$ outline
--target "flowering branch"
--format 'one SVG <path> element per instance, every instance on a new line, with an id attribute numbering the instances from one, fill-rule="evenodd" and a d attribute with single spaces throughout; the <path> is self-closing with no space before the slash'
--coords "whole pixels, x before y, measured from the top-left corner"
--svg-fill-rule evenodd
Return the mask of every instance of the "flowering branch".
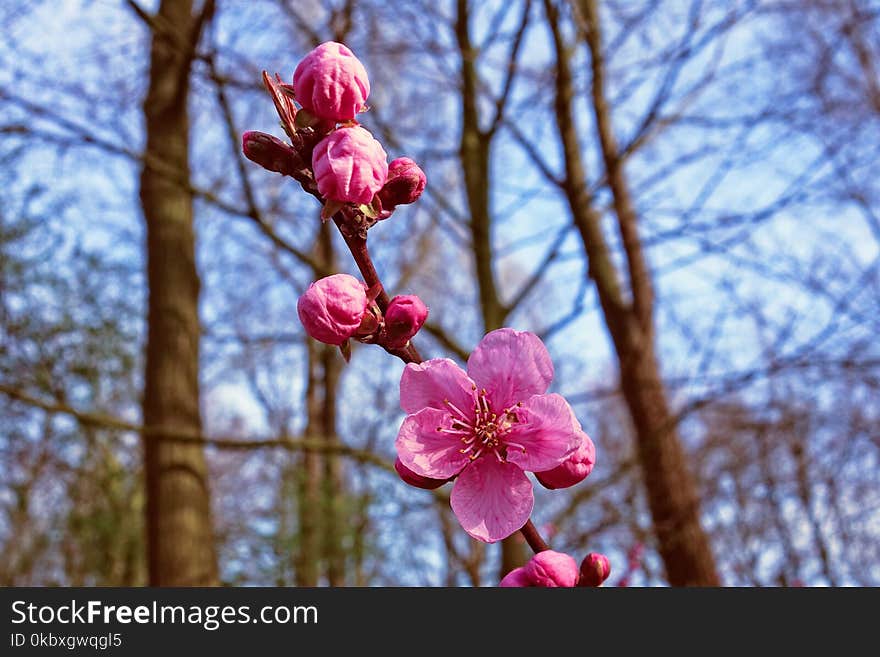
<path id="1" fill-rule="evenodd" d="M 322 220 L 334 220 L 364 280 L 345 274 L 332 274 L 312 283 L 298 301 L 297 312 L 308 334 L 316 340 L 338 346 L 348 361 L 351 340 L 380 346 L 406 363 L 400 384 L 401 407 L 407 414 L 397 435 L 395 471 L 410 486 L 433 490 L 454 481 L 449 503 L 464 530 L 474 538 L 492 544 L 519 530 L 535 554 L 531 562 L 505 576 L 502 586 L 599 586 L 610 571 L 606 557 L 592 553 L 579 567 L 571 556 L 552 551 L 530 519 L 534 504 L 533 487 L 525 472 L 533 472 L 539 483 L 547 489 L 568 488 L 588 477 L 595 461 L 595 448 L 563 396 L 548 393 L 554 367 L 545 346 L 535 334 L 504 328 L 488 333 L 468 358 L 466 371 L 447 358 L 424 361 L 411 340 L 427 320 L 428 308 L 416 295 L 388 296 L 368 251 L 367 230 L 391 216 L 397 206 L 417 201 L 425 187 L 426 177 L 416 163 L 405 157 L 388 162 L 384 148 L 354 118 L 365 109 L 370 87 L 365 69 L 349 49 L 339 43 L 327 42 L 314 49 L 296 68 L 292 87 L 264 72 L 263 80 L 271 95 L 290 144 L 265 133 L 249 132 L 242 137 L 245 156 L 267 169 L 295 178 L 304 190 L 323 202 Z"/>
<path id="2" fill-rule="evenodd" d="M 346 224 L 346 219 L 344 213 L 340 212 L 334 215 L 333 220 L 340 232 L 368 288 L 378 287 L 379 292 L 375 300 L 380 310 L 385 314 L 387 310 L 391 300 L 383 286 L 368 250 L 366 237 L 359 235 L 349 235 L 343 228 Z M 422 357 L 414 344 L 410 343 L 400 349 L 390 348 L 389 352 L 401 359 L 405 363 L 414 363 L 418 364 L 422 362 Z"/>

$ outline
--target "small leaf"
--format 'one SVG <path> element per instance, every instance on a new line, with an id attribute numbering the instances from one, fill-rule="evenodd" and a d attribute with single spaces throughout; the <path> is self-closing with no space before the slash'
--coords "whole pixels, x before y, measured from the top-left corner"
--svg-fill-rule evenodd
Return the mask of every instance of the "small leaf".
<path id="1" fill-rule="evenodd" d="M 294 86 L 285 83 L 281 83 L 277 85 L 280 92 L 282 94 L 293 100 L 295 100 Z"/>
<path id="2" fill-rule="evenodd" d="M 357 206 L 361 212 L 367 217 L 373 219 L 378 218 L 378 213 L 372 205 L 364 204 Z"/>
<path id="3" fill-rule="evenodd" d="M 322 220 L 326 220 L 330 219 L 338 212 L 343 208 L 345 204 L 343 202 L 331 200 L 328 200 L 325 204 L 322 209 L 321 216 Z"/>

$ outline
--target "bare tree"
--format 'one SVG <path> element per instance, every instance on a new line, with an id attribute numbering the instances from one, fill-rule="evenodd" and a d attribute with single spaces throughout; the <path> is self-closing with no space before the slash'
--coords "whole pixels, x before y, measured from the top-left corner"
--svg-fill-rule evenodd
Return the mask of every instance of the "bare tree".
<path id="1" fill-rule="evenodd" d="M 200 433 L 199 359 L 200 329 L 198 309 L 200 283 L 196 268 L 192 194 L 189 188 L 189 123 L 188 106 L 190 71 L 204 24 L 210 20 L 215 5 L 209 0 L 196 12 L 190 1 L 165 0 L 149 21 L 152 33 L 149 91 L 144 102 L 147 142 L 140 184 L 140 197 L 147 230 L 147 260 L 149 299 L 143 406 L 144 424 L 175 431 Z M 197 444 L 178 444 L 144 435 L 144 448 L 147 497 L 146 512 L 150 583 L 157 586 L 217 584 L 217 566 L 207 472 L 203 448 Z"/>

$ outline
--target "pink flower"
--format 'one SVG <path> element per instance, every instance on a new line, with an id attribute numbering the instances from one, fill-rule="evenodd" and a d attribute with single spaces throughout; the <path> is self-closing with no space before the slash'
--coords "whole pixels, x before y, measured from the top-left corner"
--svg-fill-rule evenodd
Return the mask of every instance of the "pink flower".
<path id="1" fill-rule="evenodd" d="M 566 460 L 551 470 L 535 473 L 537 480 L 545 487 L 549 489 L 567 488 L 578 483 L 587 477 L 592 470 L 595 462 L 595 446 L 587 434 L 580 431 L 580 445 Z"/>
<path id="2" fill-rule="evenodd" d="M 333 345 L 340 345 L 357 332 L 365 315 L 369 303 L 364 284 L 352 276 L 345 274 L 336 274 L 321 279 L 311 284 L 306 292 L 299 298 L 297 306 L 298 315 L 308 335 L 321 342 Z"/>
<path id="3" fill-rule="evenodd" d="M 400 478 L 406 483 L 412 486 L 424 489 L 431 490 L 438 488 L 449 481 L 447 480 L 433 479 L 419 475 L 403 465 L 399 458 L 395 462 L 394 467 Z"/>
<path id="4" fill-rule="evenodd" d="M 357 113 L 363 110 L 370 91 L 370 86 L 367 74 L 362 64 L 345 45 L 334 42 L 325 42 L 314 49 L 299 63 L 293 75 L 294 96 L 301 106 L 314 116 L 324 119 L 340 122 L 354 119 Z"/>
<path id="5" fill-rule="evenodd" d="M 366 130 L 359 126 L 336 129 L 315 146 L 312 157 L 312 164 L 318 189 L 322 196 L 330 200 L 360 204 L 370 204 L 375 193 L 380 190 L 385 183 L 388 171 L 387 156 L 380 143 Z"/>
<path id="6" fill-rule="evenodd" d="M 523 567 L 514 569 L 500 581 L 499 587 L 574 587 L 578 583 L 579 573 L 577 564 L 573 558 L 566 554 L 550 550 L 545 550 L 537 554 Z"/>
<path id="7" fill-rule="evenodd" d="M 486 542 L 501 540 L 521 528 L 529 518 L 534 502 L 533 489 L 524 471 L 544 471 L 556 467 L 576 449 L 581 441 L 579 425 L 568 403 L 559 394 L 545 394 L 553 377 L 553 366 L 546 348 L 535 334 L 505 328 L 488 333 L 469 357 L 466 373 L 450 359 L 431 359 L 419 365 L 407 364 L 400 383 L 402 409 L 407 413 L 396 440 L 397 453 L 402 463 L 416 474 L 435 479 L 447 479 L 457 476 L 451 495 L 451 506 L 463 528 L 473 537 Z"/>
<path id="8" fill-rule="evenodd" d="M 580 578 L 577 586 L 586 587 L 599 587 L 609 577 L 611 570 L 609 559 L 605 555 L 598 553 L 590 553 L 584 559 L 580 567 Z"/>
<path id="9" fill-rule="evenodd" d="M 389 164 L 387 181 L 379 192 L 379 196 L 384 210 L 391 211 L 398 205 L 412 203 L 420 197 L 426 186 L 426 176 L 420 167 L 410 158 L 402 157 L 394 160 Z"/>
<path id="10" fill-rule="evenodd" d="M 403 348 L 420 329 L 428 317 L 428 309 L 417 295 L 399 295 L 391 299 L 385 314 L 385 322 L 388 346 L 394 348 Z"/>

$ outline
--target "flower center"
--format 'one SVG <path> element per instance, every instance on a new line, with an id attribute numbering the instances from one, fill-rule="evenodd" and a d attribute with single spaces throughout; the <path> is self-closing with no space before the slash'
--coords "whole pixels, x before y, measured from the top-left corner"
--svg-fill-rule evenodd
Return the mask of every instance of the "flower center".
<path id="1" fill-rule="evenodd" d="M 469 412 L 459 408 L 447 399 L 443 400 L 450 412 L 450 428 L 438 427 L 436 431 L 456 436 L 464 444 L 459 453 L 466 454 L 472 462 L 485 453 L 493 453 L 500 462 L 505 462 L 508 448 L 512 447 L 526 451 L 524 446 L 506 438 L 514 424 L 520 421 L 515 409 L 523 405 L 519 402 L 497 413 L 493 412 L 486 389 L 477 390 L 476 386 L 472 386 L 473 409 Z"/>

